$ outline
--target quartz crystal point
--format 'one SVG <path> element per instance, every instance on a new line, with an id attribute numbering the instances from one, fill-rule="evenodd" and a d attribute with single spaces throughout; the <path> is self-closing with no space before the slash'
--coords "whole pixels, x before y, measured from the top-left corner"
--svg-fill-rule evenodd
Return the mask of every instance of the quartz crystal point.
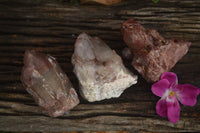
<path id="1" fill-rule="evenodd" d="M 24 66 L 22 72 L 21 80 L 24 85 L 26 89 L 33 97 L 36 103 L 40 106 L 41 106 L 45 114 L 50 115 L 48 116 L 55 117 L 60 116 L 74 107 L 79 103 L 79 100 L 77 94 L 72 86 L 72 85 L 65 73 L 63 72 L 54 58 L 50 56 L 45 54 L 27 50 L 25 53 L 24 60 Z"/>
<path id="2" fill-rule="evenodd" d="M 81 90 L 81 93 L 85 99 L 86 99 L 90 102 L 99 101 L 104 99 L 108 99 L 114 97 L 119 97 L 125 89 L 131 86 L 132 85 L 137 83 L 137 76 L 136 76 L 131 73 L 125 68 L 121 59 L 119 55 L 117 55 L 115 51 L 110 49 L 100 38 L 96 37 L 92 37 L 86 34 L 87 33 L 83 33 L 78 36 L 78 37 L 75 44 L 75 49 L 74 53 L 72 57 L 72 63 L 74 66 L 74 72 L 76 75 L 79 81 Z"/>
<path id="3" fill-rule="evenodd" d="M 135 69 L 149 82 L 153 82 L 158 81 L 162 73 L 169 71 L 187 52 L 191 44 L 190 42 L 186 42 L 181 40 L 173 39 L 165 39 L 161 36 L 159 34 L 156 30 L 150 29 L 146 29 L 137 22 L 131 19 L 124 22 L 121 29 L 125 43 L 127 44 L 131 51 L 133 56 L 132 59 L 132 64 Z M 123 52 L 127 51 L 124 50 Z M 127 54 L 129 53 L 124 53 Z"/>

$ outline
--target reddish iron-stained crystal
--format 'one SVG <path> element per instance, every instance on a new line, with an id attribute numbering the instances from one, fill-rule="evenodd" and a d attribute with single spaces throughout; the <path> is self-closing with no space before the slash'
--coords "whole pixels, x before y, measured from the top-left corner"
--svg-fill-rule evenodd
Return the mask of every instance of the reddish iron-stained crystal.
<path id="1" fill-rule="evenodd" d="M 74 107 L 79 103 L 79 100 L 76 92 L 68 78 L 64 72 L 63 72 L 54 58 L 50 56 L 45 54 L 27 50 L 25 53 L 24 60 L 24 66 L 22 72 L 21 80 L 26 89 L 33 97 L 36 103 L 43 109 L 44 113 L 52 117 L 55 117 L 60 116 Z"/>
<path id="2" fill-rule="evenodd" d="M 174 39 L 165 39 L 161 36 L 159 34 L 156 30 L 150 29 L 146 29 L 137 22 L 131 19 L 126 21 L 122 24 L 121 31 L 123 35 L 123 39 L 130 49 L 132 53 L 133 57 L 132 58 L 132 64 L 137 71 L 149 82 L 153 82 L 158 81 L 162 73 L 169 71 L 187 52 L 191 44 L 190 42 Z M 126 49 L 125 54 L 127 54 Z"/>

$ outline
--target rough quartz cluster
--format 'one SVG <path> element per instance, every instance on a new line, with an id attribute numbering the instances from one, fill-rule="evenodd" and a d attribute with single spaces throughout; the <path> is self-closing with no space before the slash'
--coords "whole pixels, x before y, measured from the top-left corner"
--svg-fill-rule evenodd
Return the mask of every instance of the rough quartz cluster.
<path id="1" fill-rule="evenodd" d="M 87 33 L 83 33 L 78 36 L 78 37 L 75 44 L 75 48 L 74 53 L 72 57 L 72 63 L 74 66 L 74 72 L 76 75 L 79 81 L 81 90 L 81 93 L 85 99 L 86 99 L 90 102 L 99 101 L 104 99 L 108 99 L 114 97 L 119 97 L 125 89 L 131 86 L 132 85 L 137 83 L 137 76 L 134 75 L 124 67 L 123 63 L 119 55 L 117 55 L 115 51 L 109 48 L 100 38 L 96 37 L 92 37 L 86 34 Z"/>
<path id="2" fill-rule="evenodd" d="M 79 100 L 74 88 L 72 87 L 71 83 L 65 73 L 63 72 L 54 58 L 50 56 L 45 54 L 27 50 L 25 53 L 24 60 L 24 66 L 22 72 L 21 80 L 25 87 L 27 91 L 31 94 L 38 105 L 42 107 L 44 113 L 52 117 L 56 117 L 62 115 L 74 107 L 79 103 Z"/>
<path id="3" fill-rule="evenodd" d="M 187 52 L 191 44 L 190 42 L 174 39 L 165 39 L 161 36 L 159 34 L 156 30 L 150 29 L 146 29 L 137 22 L 131 19 L 126 21 L 122 24 L 121 30 L 123 35 L 123 39 L 130 49 L 132 53 L 130 55 L 130 53 L 127 49 L 123 51 L 125 57 L 130 57 L 128 56 L 133 55 L 132 58 L 132 64 L 137 71 L 149 82 L 153 82 L 158 81 L 161 75 L 165 72 L 170 71 L 170 70 Z"/>

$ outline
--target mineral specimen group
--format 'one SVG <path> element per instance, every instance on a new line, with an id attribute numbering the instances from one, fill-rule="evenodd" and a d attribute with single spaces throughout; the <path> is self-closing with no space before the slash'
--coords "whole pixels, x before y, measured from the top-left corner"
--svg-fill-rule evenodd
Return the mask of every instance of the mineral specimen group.
<path id="1" fill-rule="evenodd" d="M 124 67 L 123 63 L 119 55 L 117 55 L 115 51 L 109 48 L 100 38 L 96 37 L 92 37 L 86 34 L 87 33 L 83 33 L 78 36 L 78 37 L 75 44 L 75 48 L 74 53 L 72 57 L 72 63 L 74 66 L 74 72 L 76 75 L 79 81 L 81 90 L 81 93 L 85 99 L 86 99 L 90 102 L 99 101 L 104 99 L 108 99 L 114 97 L 119 97 L 122 93 L 124 90 L 132 85 L 137 83 L 137 76 L 134 75 Z"/>
<path id="2" fill-rule="evenodd" d="M 24 66 L 22 72 L 21 80 L 24 85 L 26 89 L 33 97 L 36 103 L 40 106 L 41 106 L 45 114 L 50 115 L 48 116 L 55 117 L 60 116 L 74 107 L 79 103 L 79 100 L 74 88 L 73 88 L 71 83 L 65 73 L 63 72 L 54 58 L 50 56 L 45 54 L 27 50 L 25 53 L 24 60 Z"/>
<path id="3" fill-rule="evenodd" d="M 158 81 L 162 73 L 169 71 L 187 52 L 191 44 L 190 42 L 174 39 L 165 39 L 161 36 L 159 34 L 156 30 L 150 29 L 146 29 L 137 22 L 134 20 L 130 19 L 130 20 L 125 21 L 122 25 L 121 29 L 125 43 L 127 44 L 131 51 L 133 56 L 132 59 L 132 64 L 137 71 L 149 82 L 153 82 Z M 125 54 L 124 56 L 130 55 L 132 55 L 125 52 L 129 50 L 124 50 Z"/>

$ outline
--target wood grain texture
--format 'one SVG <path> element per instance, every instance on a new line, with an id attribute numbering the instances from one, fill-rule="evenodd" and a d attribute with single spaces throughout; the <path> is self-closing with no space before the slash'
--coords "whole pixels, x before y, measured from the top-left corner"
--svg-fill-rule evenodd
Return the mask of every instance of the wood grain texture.
<path id="1" fill-rule="evenodd" d="M 80 93 L 79 96 L 81 101 L 78 106 L 71 110 L 69 114 L 58 118 L 51 118 L 43 115 L 40 109 L 35 103 L 32 98 L 24 89 L 20 81 L 20 76 L 23 63 L 23 57 L 25 49 L 34 49 L 41 52 L 47 53 L 55 57 L 72 82 L 77 91 L 79 89 L 77 80 L 72 71 L 71 56 L 73 52 L 75 39 L 79 33 L 86 32 L 93 36 L 98 36 L 102 39 L 121 56 L 121 49 L 125 47 L 120 30 L 121 23 L 127 19 L 134 18 L 146 28 L 153 28 L 159 31 L 164 37 L 182 39 L 193 42 L 188 54 L 181 59 L 172 70 L 177 73 L 179 79 L 179 83 L 190 83 L 200 88 L 200 0 L 161 0 L 156 5 L 150 0 L 128 0 L 118 4 L 111 6 L 96 5 L 94 4 L 75 6 L 70 5 L 66 2 L 61 2 L 57 0 L 1 0 L 0 3 L 0 130 L 9 131 L 77 131 L 93 131 L 118 130 L 154 132 L 184 132 L 188 131 L 195 132 L 200 132 L 200 98 L 198 98 L 197 103 L 194 107 L 181 106 L 181 113 L 180 120 L 174 124 L 170 123 L 166 118 L 162 118 L 157 115 L 155 111 L 155 105 L 159 98 L 153 95 L 150 89 L 151 84 L 149 84 L 140 76 L 137 84 L 127 89 L 119 98 L 90 103 L 81 98 Z M 139 74 L 131 66 L 129 62 L 124 60 L 125 65 L 134 73 Z"/>

